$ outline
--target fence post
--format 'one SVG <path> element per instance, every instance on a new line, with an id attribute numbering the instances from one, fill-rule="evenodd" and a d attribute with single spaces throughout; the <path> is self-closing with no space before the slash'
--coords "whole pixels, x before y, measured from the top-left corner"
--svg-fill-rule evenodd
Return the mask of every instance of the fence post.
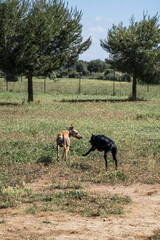
<path id="1" fill-rule="evenodd" d="M 46 92 L 46 78 L 44 78 L 44 95 Z"/>
<path id="2" fill-rule="evenodd" d="M 6 79 L 6 90 L 8 93 L 8 81 Z"/>
<path id="3" fill-rule="evenodd" d="M 81 78 L 79 78 L 79 95 L 81 92 Z"/>
<path id="4" fill-rule="evenodd" d="M 115 81 L 113 81 L 113 96 L 115 96 L 116 95 L 115 90 Z"/>

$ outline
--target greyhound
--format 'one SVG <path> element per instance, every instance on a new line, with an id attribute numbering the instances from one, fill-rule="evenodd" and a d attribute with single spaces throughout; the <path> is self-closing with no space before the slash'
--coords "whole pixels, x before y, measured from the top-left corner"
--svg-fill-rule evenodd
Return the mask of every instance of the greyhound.
<path id="1" fill-rule="evenodd" d="M 66 130 L 61 131 L 58 135 L 57 138 L 57 161 L 59 161 L 59 147 L 63 147 L 64 148 L 65 158 L 65 162 L 67 159 L 67 155 L 69 151 L 70 143 L 70 138 L 71 136 L 78 139 L 81 139 L 82 137 L 78 132 L 78 131 L 74 129 L 73 125 L 71 124 L 69 128 Z"/>
<path id="2" fill-rule="evenodd" d="M 115 166 L 117 171 L 117 157 L 116 159 L 117 152 L 117 148 L 115 144 L 112 140 L 107 137 L 103 135 L 93 135 L 92 133 L 92 136 L 90 140 L 90 142 L 92 146 L 89 151 L 85 154 L 81 155 L 84 156 L 88 155 L 91 151 L 93 151 L 97 149 L 99 151 L 104 151 L 104 156 L 106 168 L 107 171 L 107 156 L 109 152 L 112 152 L 113 159 L 115 160 Z"/>

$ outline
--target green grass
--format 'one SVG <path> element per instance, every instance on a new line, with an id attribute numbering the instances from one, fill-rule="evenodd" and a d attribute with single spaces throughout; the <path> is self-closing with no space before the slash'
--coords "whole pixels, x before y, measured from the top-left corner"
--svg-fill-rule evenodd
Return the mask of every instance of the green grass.
<path id="1" fill-rule="evenodd" d="M 99 207 L 99 202 L 103 201 L 103 195 L 100 199 L 87 193 L 82 200 L 73 197 L 74 194 L 84 194 L 82 185 L 87 182 L 117 184 L 121 184 L 128 185 L 136 182 L 149 183 L 160 183 L 160 114 L 159 110 L 160 102 L 158 95 L 154 94 L 145 101 L 127 101 L 127 97 L 106 95 L 50 94 L 35 94 L 35 101 L 32 103 L 22 103 L 22 100 L 27 98 L 25 93 L 8 92 L 4 93 L 0 92 L 0 99 L 0 189 L 1 193 L 0 202 L 0 208 L 14 206 L 26 200 L 33 203 L 33 212 L 36 212 L 37 200 L 44 209 L 46 199 L 50 196 L 54 196 L 52 201 L 47 201 L 48 206 L 46 210 L 65 209 L 69 209 L 88 216 L 108 214 L 107 205 L 103 208 Z M 115 171 L 115 167 L 111 155 L 108 156 L 108 170 L 106 173 L 103 155 L 104 154 L 96 151 L 91 153 L 86 157 L 81 157 L 90 147 L 89 141 L 92 134 L 105 134 L 116 142 L 118 149 L 118 171 Z M 83 137 L 81 140 L 71 138 L 71 143 L 68 161 L 56 162 L 56 137 L 58 132 L 69 127 L 71 122 Z M 52 185 L 45 191 L 50 191 L 44 200 L 41 195 L 35 195 L 35 193 L 25 192 L 24 184 L 34 181 L 44 175 L 53 173 L 55 175 L 51 177 Z M 114 202 L 115 206 L 110 207 L 112 214 L 118 214 L 123 212 L 123 202 Z M 56 191 L 61 191 L 60 202 L 58 206 Z M 86 204 L 92 204 L 89 212 L 82 207 Z M 96 203 L 92 207 L 93 197 Z M 66 197 L 66 191 L 69 195 L 69 198 Z"/>
<path id="2" fill-rule="evenodd" d="M 30 206 L 25 209 L 25 212 L 29 214 L 35 214 L 39 212 L 45 212 L 59 210 L 64 210 L 64 211 L 77 213 L 83 216 L 91 217 L 96 216 L 100 216 L 116 215 L 123 214 L 124 212 L 123 206 L 132 202 L 130 198 L 126 196 L 116 195 L 96 196 L 88 193 L 84 191 L 70 190 L 71 191 L 66 191 L 54 193 L 47 193 L 42 195 L 44 196 L 39 197 L 39 204 L 34 203 Z"/>
<path id="3" fill-rule="evenodd" d="M 33 78 L 33 86 L 35 94 L 43 93 L 54 94 L 59 95 L 61 99 L 71 97 L 72 100 L 74 96 L 76 100 L 80 97 L 81 99 L 86 100 L 87 98 L 92 99 L 99 99 L 106 98 L 115 99 L 116 97 L 121 98 L 130 98 L 132 89 L 132 83 L 124 82 L 118 82 L 108 81 L 103 80 L 83 79 L 79 83 L 79 79 L 75 79 L 65 78 L 53 80 L 46 79 L 45 83 L 44 80 L 45 79 Z M 160 85 L 149 85 L 149 89 L 147 85 L 137 85 L 137 97 L 140 99 L 148 99 L 152 97 L 156 98 L 156 99 L 160 97 Z M 8 82 L 8 92 L 13 93 L 20 93 L 21 95 L 27 93 L 27 79 L 23 77 L 22 83 L 20 78 L 18 82 Z M 6 88 L 6 83 L 4 79 L 0 79 L 0 92 L 6 92 L 7 86 Z M 22 97 L 23 101 L 27 97 Z M 113 91 L 113 83 L 115 87 Z"/>

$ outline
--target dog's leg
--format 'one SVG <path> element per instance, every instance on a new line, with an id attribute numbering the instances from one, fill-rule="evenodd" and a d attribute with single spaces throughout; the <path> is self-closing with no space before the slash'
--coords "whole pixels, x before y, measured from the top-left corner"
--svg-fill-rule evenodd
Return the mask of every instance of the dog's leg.
<path id="1" fill-rule="evenodd" d="M 70 137 L 66 138 L 64 142 L 65 146 L 64 145 L 65 151 L 65 162 L 67 160 L 67 156 L 69 151 L 70 142 L 70 138 L 68 138 Z"/>
<path id="2" fill-rule="evenodd" d="M 117 148 L 115 147 L 113 148 L 111 149 L 113 150 L 111 150 L 113 158 L 115 162 L 115 168 L 117 171 L 118 168 L 117 159 L 116 155 L 117 157 Z"/>
<path id="3" fill-rule="evenodd" d="M 59 145 L 57 143 L 57 161 L 59 161 Z"/>
<path id="4" fill-rule="evenodd" d="M 64 146 L 63 159 L 65 156 L 65 160 L 64 158 L 65 162 L 67 158 L 66 150 L 66 146 Z"/>
<path id="5" fill-rule="evenodd" d="M 96 150 L 94 149 L 97 149 L 92 147 L 88 152 L 82 155 L 83 156 L 87 156 L 90 152 Z"/>
<path id="6" fill-rule="evenodd" d="M 67 160 L 67 156 L 69 151 L 69 146 L 67 146 L 65 150 L 65 162 Z"/>
<path id="7" fill-rule="evenodd" d="M 64 158 L 65 154 L 65 147 L 63 145 L 63 151 L 62 160 Z"/>
<path id="8" fill-rule="evenodd" d="M 108 165 L 107 161 L 107 157 L 109 152 L 107 151 L 104 152 L 104 156 L 105 162 L 106 170 L 107 172 Z"/>
<path id="9" fill-rule="evenodd" d="M 63 150 L 62 160 L 65 156 L 65 160 L 64 158 L 65 162 L 67 159 L 67 148 L 66 144 L 64 145 L 63 143 L 64 152 Z"/>

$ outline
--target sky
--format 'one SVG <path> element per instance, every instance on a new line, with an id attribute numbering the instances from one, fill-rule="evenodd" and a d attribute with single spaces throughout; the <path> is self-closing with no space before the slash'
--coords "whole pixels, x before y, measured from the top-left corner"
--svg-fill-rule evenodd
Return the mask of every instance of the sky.
<path id="1" fill-rule="evenodd" d="M 113 24 L 117 25 L 121 22 L 123 22 L 123 26 L 128 26 L 130 20 L 133 15 L 136 21 L 140 21 L 143 17 L 143 13 L 148 13 L 152 18 L 157 12 L 160 16 L 160 0 L 67 0 L 69 8 L 73 7 L 73 9 L 77 8 L 77 10 L 82 11 L 82 17 L 80 22 L 83 26 L 82 31 L 83 40 L 85 41 L 90 36 L 92 40 L 92 44 L 88 50 L 79 56 L 79 60 L 89 61 L 97 59 L 104 60 L 108 57 L 108 53 L 100 47 L 100 39 L 105 40 L 107 37 L 108 28 L 109 30 Z"/>

